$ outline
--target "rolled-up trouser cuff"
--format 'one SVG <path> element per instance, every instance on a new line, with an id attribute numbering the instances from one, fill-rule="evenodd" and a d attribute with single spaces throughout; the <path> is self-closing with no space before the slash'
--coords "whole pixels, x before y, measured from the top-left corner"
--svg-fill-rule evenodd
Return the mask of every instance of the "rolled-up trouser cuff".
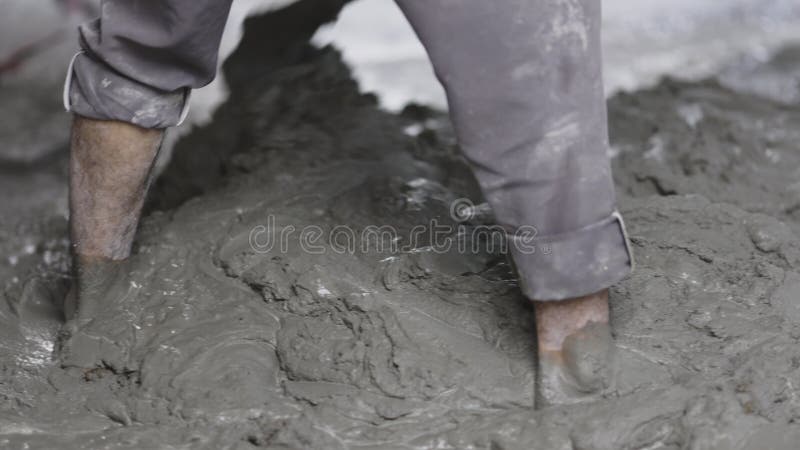
<path id="1" fill-rule="evenodd" d="M 180 124 L 186 116 L 190 89 L 181 89 L 170 92 L 160 90 L 128 78 L 85 53 L 77 53 L 69 67 L 65 83 L 64 102 L 65 109 L 78 115 L 99 120 L 117 120 L 133 124 L 145 128 L 166 128 Z"/>
<path id="2" fill-rule="evenodd" d="M 609 287 L 627 276 L 633 268 L 633 259 L 624 223 L 618 212 L 614 212 L 605 219 L 574 231 L 557 235 L 540 237 L 530 233 L 511 236 L 509 249 L 518 273 L 522 290 L 527 297 L 539 301 L 556 301 L 588 295 Z"/>

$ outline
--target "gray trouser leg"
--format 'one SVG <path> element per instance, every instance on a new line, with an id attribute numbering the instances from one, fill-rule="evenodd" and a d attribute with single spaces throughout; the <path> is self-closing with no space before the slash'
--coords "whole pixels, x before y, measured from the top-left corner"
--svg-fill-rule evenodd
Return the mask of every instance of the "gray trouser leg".
<path id="1" fill-rule="evenodd" d="M 615 212 L 615 195 L 607 153 L 608 143 L 606 109 L 602 80 L 600 36 L 601 9 L 600 0 L 397 0 L 429 53 L 437 76 L 446 90 L 451 115 L 462 150 L 468 159 L 499 224 L 513 237 L 509 248 L 517 269 L 525 295 L 537 300 L 556 300 L 594 293 L 622 279 L 631 269 L 631 260 L 621 219 Z M 519 230 L 536 229 L 535 240 L 524 239 Z"/>
<path id="2" fill-rule="evenodd" d="M 397 0 L 431 56 L 437 76 L 446 89 L 451 115 L 462 150 L 471 164 L 496 217 L 512 239 L 509 248 L 526 295 L 536 300 L 558 300 L 596 292 L 617 282 L 631 270 L 631 260 L 621 219 L 615 212 L 614 192 L 607 152 L 608 141 L 601 71 L 599 0 Z M 215 75 L 217 50 L 231 0 L 103 0 L 100 20 L 81 27 L 83 54 L 76 58 L 67 92 L 72 111 L 90 118 L 123 120 L 151 129 L 176 125 L 185 101 L 185 91 L 208 83 Z M 537 230 L 533 240 L 528 232 Z"/>
<path id="3" fill-rule="evenodd" d="M 132 123 L 145 128 L 166 128 L 179 123 L 189 89 L 205 86 L 215 78 L 219 45 L 232 0 L 101 0 L 101 18 L 80 27 L 82 53 L 76 55 L 70 70 L 65 96 L 65 105 L 67 109 L 81 116 L 97 119 L 112 119 Z"/>

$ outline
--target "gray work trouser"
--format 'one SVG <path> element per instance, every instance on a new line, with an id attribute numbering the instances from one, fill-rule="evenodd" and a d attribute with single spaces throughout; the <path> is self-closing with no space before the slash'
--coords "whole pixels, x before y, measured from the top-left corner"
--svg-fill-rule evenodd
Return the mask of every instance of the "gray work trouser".
<path id="1" fill-rule="evenodd" d="M 542 300 L 558 300 L 596 292 L 622 279 L 631 269 L 632 261 L 621 218 L 616 214 L 614 189 L 607 152 L 608 144 L 606 111 L 601 72 L 600 22 L 601 0 L 397 0 L 428 52 L 437 76 L 446 90 L 451 116 L 461 148 L 468 159 L 499 224 L 511 235 L 509 249 L 527 297 Z M 188 90 L 208 84 L 215 76 L 218 47 L 232 0 L 103 0 L 101 18 L 80 27 L 83 52 L 74 58 L 64 97 L 72 112 L 90 118 L 126 121 L 146 128 L 165 128 L 179 124 Z"/>

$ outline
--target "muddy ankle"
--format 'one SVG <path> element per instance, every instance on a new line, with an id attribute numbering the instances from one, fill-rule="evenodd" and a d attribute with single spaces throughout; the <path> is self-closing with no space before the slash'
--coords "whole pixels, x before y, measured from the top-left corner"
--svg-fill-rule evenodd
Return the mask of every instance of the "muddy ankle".
<path id="1" fill-rule="evenodd" d="M 580 389 L 589 392 L 601 391 L 610 387 L 615 353 L 615 347 L 611 333 L 610 326 L 606 323 L 599 323 L 591 322 L 582 329 L 566 338 L 564 342 L 562 350 L 566 370 L 575 380 Z"/>
<path id="2" fill-rule="evenodd" d="M 563 343 L 567 336 L 577 332 L 590 323 L 609 323 L 608 290 L 603 290 L 596 293 L 580 297 L 555 301 L 533 301 L 536 317 L 537 338 L 540 349 L 558 351 L 563 347 Z"/>
<path id="3" fill-rule="evenodd" d="M 107 365 L 121 367 L 123 360 L 115 339 L 111 336 L 117 331 L 103 326 L 109 310 L 113 310 L 119 299 L 124 298 L 129 287 L 127 260 L 115 260 L 104 258 L 95 258 L 75 257 L 76 267 L 72 286 L 64 301 L 65 317 L 66 321 L 59 333 L 54 352 L 62 367 L 77 367 L 83 369 L 90 369 Z"/>
<path id="4" fill-rule="evenodd" d="M 86 322 L 93 318 L 124 275 L 127 260 L 116 260 L 105 258 L 76 257 L 77 263 L 73 283 L 64 301 L 65 319 Z"/>
<path id="5" fill-rule="evenodd" d="M 63 303 L 63 316 L 65 322 L 71 321 L 75 319 L 76 315 L 77 307 L 77 286 L 75 281 L 73 281 L 68 290 L 64 298 Z"/>
<path id="6" fill-rule="evenodd" d="M 579 330 L 567 336 L 564 340 L 562 348 L 557 350 L 540 348 L 537 375 L 537 407 L 579 403 L 596 400 L 613 390 L 615 375 L 615 348 L 609 325 L 605 323 L 590 322 Z"/>

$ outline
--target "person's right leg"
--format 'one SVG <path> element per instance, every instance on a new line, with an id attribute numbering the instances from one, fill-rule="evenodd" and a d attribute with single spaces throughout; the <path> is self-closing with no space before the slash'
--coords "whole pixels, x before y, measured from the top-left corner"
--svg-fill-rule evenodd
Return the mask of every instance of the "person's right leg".
<path id="1" fill-rule="evenodd" d="M 535 303 L 540 354 L 539 392 L 545 404 L 578 401 L 604 384 L 586 372 L 588 367 L 597 374 L 611 349 L 609 345 L 607 288 L 630 272 L 631 262 L 620 216 L 615 212 L 614 190 L 607 153 L 608 145 L 605 98 L 603 93 L 600 40 L 600 1 L 594 0 L 501 0 L 493 2 L 474 0 L 397 0 L 428 51 L 437 76 L 447 91 L 450 112 L 462 151 L 472 167 L 498 222 L 511 238 L 510 251 L 518 272 L 523 293 Z"/>
<path id="2" fill-rule="evenodd" d="M 613 376 L 613 355 L 614 349 L 609 320 L 608 289 L 593 294 L 559 301 L 534 301 L 538 346 L 538 393 L 540 400 L 548 404 L 570 403 L 583 398 L 590 397 L 592 393 L 599 393 L 607 388 Z"/>

